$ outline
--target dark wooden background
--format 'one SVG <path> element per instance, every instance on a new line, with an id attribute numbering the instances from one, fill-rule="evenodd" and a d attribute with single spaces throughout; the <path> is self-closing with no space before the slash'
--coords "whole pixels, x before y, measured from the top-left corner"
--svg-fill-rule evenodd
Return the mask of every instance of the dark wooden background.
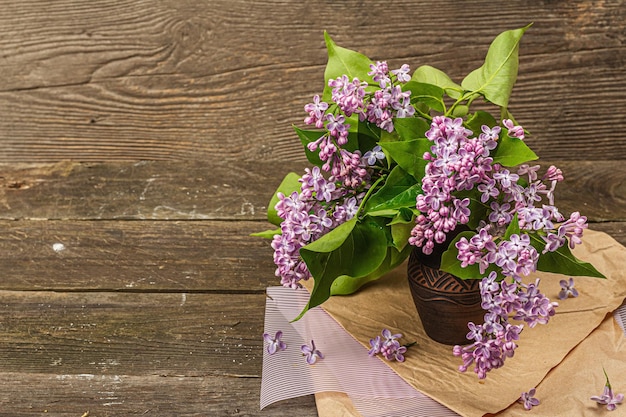
<path id="1" fill-rule="evenodd" d="M 377 1 L 196 0 L 68 1 L 0 1 L 0 416 L 140 416 L 316 416 L 313 397 L 296 399 L 258 411 L 265 287 L 277 284 L 268 242 L 248 235 L 268 227 L 264 215 L 271 193 L 288 170 L 302 171 L 307 164 L 290 125 L 302 123 L 304 105 L 321 89 L 326 55 L 322 34 L 324 29 L 341 45 L 394 64 L 431 65 L 446 71 L 457 81 L 481 63 L 489 43 L 499 32 L 535 22 L 521 42 L 519 78 L 511 100 L 511 112 L 533 134 L 527 141 L 545 161 L 560 165 L 567 179 L 557 194 L 563 212 L 579 210 L 588 216 L 594 229 L 603 230 L 625 244 L 626 206 L 626 4 L 622 1 Z M 66 249 L 55 252 L 53 244 L 62 243 Z"/>

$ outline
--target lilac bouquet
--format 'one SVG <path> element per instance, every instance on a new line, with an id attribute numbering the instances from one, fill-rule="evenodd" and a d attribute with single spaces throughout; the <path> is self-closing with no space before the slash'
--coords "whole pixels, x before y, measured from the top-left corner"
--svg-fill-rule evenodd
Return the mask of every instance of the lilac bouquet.
<path id="1" fill-rule="evenodd" d="M 268 220 L 279 228 L 256 234 L 271 239 L 277 275 L 283 285 L 298 289 L 302 280 L 315 279 L 309 302 L 298 318 L 333 295 L 350 294 L 401 264 L 416 247 L 443 270 L 463 279 L 483 279 L 481 290 L 487 319 L 483 325 L 470 324 L 471 346 L 455 347 L 455 353 L 463 357 L 465 369 L 474 362 L 480 378 L 511 355 L 522 326 L 509 323 L 510 318 L 533 325 L 547 322 L 556 305 L 538 291 L 538 282 L 526 285 L 521 279 L 536 270 L 578 276 L 604 277 L 591 264 L 577 260 L 570 250 L 581 241 L 587 218 L 576 212 L 564 217 L 554 204 L 554 189 L 564 179 L 561 171 L 553 165 L 544 170 L 530 162 L 539 158 L 524 142 L 527 133 L 508 111 L 508 101 L 517 76 L 519 41 L 529 26 L 499 34 L 490 46 L 483 65 L 467 75 L 459 85 L 442 71 L 424 64 L 412 72 L 407 64 L 391 70 L 386 61 L 374 62 L 360 53 L 337 46 L 325 33 L 328 55 L 324 91 L 304 107 L 306 129 L 295 128 L 311 166 L 303 175 L 288 173 L 268 206 Z M 476 100 L 497 109 L 496 117 L 486 110 L 471 110 Z"/>

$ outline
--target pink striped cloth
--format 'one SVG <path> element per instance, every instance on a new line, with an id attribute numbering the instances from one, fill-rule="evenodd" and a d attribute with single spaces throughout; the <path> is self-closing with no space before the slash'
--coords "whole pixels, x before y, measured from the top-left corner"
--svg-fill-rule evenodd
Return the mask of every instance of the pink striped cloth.
<path id="1" fill-rule="evenodd" d="M 290 323 L 297 316 L 308 301 L 309 293 L 304 289 L 296 291 L 282 287 L 269 287 L 267 293 L 265 320 L 265 332 L 273 336 L 280 329 L 283 333 L 282 339 L 287 345 L 287 349 L 271 355 L 264 348 L 260 409 L 278 401 L 326 391 L 347 393 L 356 408 L 364 417 L 380 417 L 404 415 L 431 417 L 457 417 L 457 414 L 413 388 L 394 372 L 377 357 L 370 357 L 366 348 L 356 340 L 320 307 L 308 311 L 298 322 Z M 316 346 L 326 357 L 313 365 L 307 365 L 300 349 L 303 344 L 310 344 L 311 340 L 315 341 Z"/>
<path id="2" fill-rule="evenodd" d="M 297 316 L 308 301 L 309 293 L 304 289 L 296 291 L 282 287 L 268 287 L 265 316 L 265 332 L 273 335 L 280 330 L 284 333 L 282 339 L 287 345 L 287 349 L 270 355 L 264 347 L 260 403 L 261 409 L 281 400 L 327 391 L 346 393 L 363 417 L 386 417 L 401 416 L 430 417 L 458 417 L 458 414 L 411 387 L 378 357 L 369 357 L 367 348 L 358 342 L 321 308 L 311 309 L 300 321 L 289 323 Z M 313 365 L 307 365 L 300 349 L 303 344 L 310 344 L 313 339 L 316 346 L 326 357 Z M 614 312 L 614 317 L 626 334 L 626 303 Z"/>

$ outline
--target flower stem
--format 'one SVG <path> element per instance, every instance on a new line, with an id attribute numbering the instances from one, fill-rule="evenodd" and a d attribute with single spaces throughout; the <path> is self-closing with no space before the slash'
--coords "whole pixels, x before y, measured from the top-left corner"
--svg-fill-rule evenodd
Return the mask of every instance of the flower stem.
<path id="1" fill-rule="evenodd" d="M 368 190 L 360 205 L 356 214 L 356 216 L 359 216 L 368 199 L 379 183 L 386 179 L 387 175 L 386 173 L 376 180 L 376 181 Z"/>

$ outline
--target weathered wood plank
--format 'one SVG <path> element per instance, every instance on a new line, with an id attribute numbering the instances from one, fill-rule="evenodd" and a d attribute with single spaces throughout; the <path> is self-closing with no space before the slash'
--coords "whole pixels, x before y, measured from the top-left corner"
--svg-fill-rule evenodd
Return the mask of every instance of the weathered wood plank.
<path id="1" fill-rule="evenodd" d="M 268 201 L 284 176 L 291 171 L 302 173 L 307 163 L 291 162 L 277 164 L 268 162 L 208 163 L 202 161 L 174 162 L 159 162 L 83 164 L 66 162 L 48 165 L 0 165 L 0 219 L 55 219 L 210 220 L 214 219 L 243 220 L 265 220 Z M 544 166 L 554 163 L 563 170 L 566 180 L 556 188 L 556 202 L 562 212 L 581 211 L 592 221 L 626 221 L 626 167 L 621 160 L 591 161 L 540 161 Z"/>
<path id="2" fill-rule="evenodd" d="M 267 204 L 282 178 L 291 170 L 303 171 L 305 165 L 296 163 L 276 165 L 268 162 L 250 163 L 230 163 L 202 161 L 170 162 L 151 162 L 98 164 L 83 164 L 68 162 L 49 165 L 0 165 L 0 218 L 9 219 L 29 218 L 40 219 L 185 220 L 205 220 L 218 219 L 241 220 L 265 220 Z"/>
<path id="3" fill-rule="evenodd" d="M 0 360 L 3 372 L 66 374 L 109 374 L 183 376 L 191 377 L 218 376 L 260 378 L 261 372 L 265 295 L 219 294 L 140 294 L 95 292 L 79 293 L 0 291 L 0 313 L 2 329 L 0 336 Z"/>
<path id="4" fill-rule="evenodd" d="M 70 373 L 48 374 L 32 374 L 1 372 L 0 377 L 0 415 L 9 417 L 28 416 L 88 417 L 139 416 L 254 416 L 315 417 L 317 414 L 313 395 L 284 401 L 270 406 L 263 411 L 259 410 L 260 379 L 211 376 L 193 377 L 139 376 L 120 374 L 74 374 Z"/>
<path id="5" fill-rule="evenodd" d="M 92 291 L 176 293 L 178 298 L 183 293 L 237 293 L 262 294 L 267 286 L 280 285 L 274 274 L 275 266 L 272 261 L 272 251 L 267 240 L 248 236 L 250 232 L 266 226 L 261 222 L 156 222 L 150 221 L 132 222 L 98 221 L 94 222 L 76 221 L 28 221 L 12 222 L 0 221 L 0 263 L 2 270 L 0 289 L 16 291 L 65 291 L 69 292 Z M 592 229 L 605 231 L 621 243 L 626 245 L 626 222 L 604 222 L 591 224 Z M 64 245 L 63 250 L 55 251 L 53 246 L 56 242 Z"/>
<path id="6" fill-rule="evenodd" d="M 452 0 L 438 1 L 435 8 L 416 1 L 403 1 L 392 7 L 378 0 L 363 7 L 360 1 L 286 3 L 279 1 L 250 3 L 244 0 L 211 2 L 95 1 L 57 1 L 31 1 L 17 7 L 10 1 L 0 1 L 0 65 L 4 71 L 0 84 L 0 162 L 55 162 L 68 159 L 83 161 L 197 159 L 302 161 L 302 155 L 289 125 L 301 123 L 303 106 L 321 87 L 326 55 L 321 31 L 326 28 L 341 45 L 362 51 L 374 59 L 389 59 L 392 64 L 408 62 L 415 67 L 426 63 L 445 70 L 457 81 L 480 64 L 489 41 L 500 31 L 536 22 L 522 42 L 520 76 L 511 101 L 511 111 L 535 135 L 528 139 L 544 158 L 584 160 L 625 159 L 626 145 L 623 132 L 615 127 L 626 123 L 626 77 L 622 70 L 626 53 L 623 31 L 626 11 L 621 1 L 533 2 L 520 0 L 497 4 L 489 1 L 467 0 L 462 8 Z M 379 21 L 395 22 L 386 26 Z"/>
<path id="7" fill-rule="evenodd" d="M 0 291 L 0 361 L 3 365 L 0 375 L 0 415 L 64 415 L 80 416 L 89 411 L 91 415 L 196 415 L 315 415 L 315 407 L 311 397 L 287 401 L 264 413 L 258 411 L 263 341 L 262 343 L 265 295 L 209 294 L 149 294 L 28 292 Z"/>
<path id="8" fill-rule="evenodd" d="M 1 272 L 0 289 L 13 290 L 46 290 L 65 291 L 100 290 L 104 291 L 241 292 L 261 294 L 268 285 L 280 285 L 275 275 L 271 249 L 268 240 L 249 236 L 251 232 L 262 230 L 270 225 L 262 222 L 233 222 L 213 221 L 191 222 L 157 221 L 24 221 L 14 222 L 0 221 L 0 258 Z M 62 244 L 63 248 L 54 248 L 54 244 Z"/>

